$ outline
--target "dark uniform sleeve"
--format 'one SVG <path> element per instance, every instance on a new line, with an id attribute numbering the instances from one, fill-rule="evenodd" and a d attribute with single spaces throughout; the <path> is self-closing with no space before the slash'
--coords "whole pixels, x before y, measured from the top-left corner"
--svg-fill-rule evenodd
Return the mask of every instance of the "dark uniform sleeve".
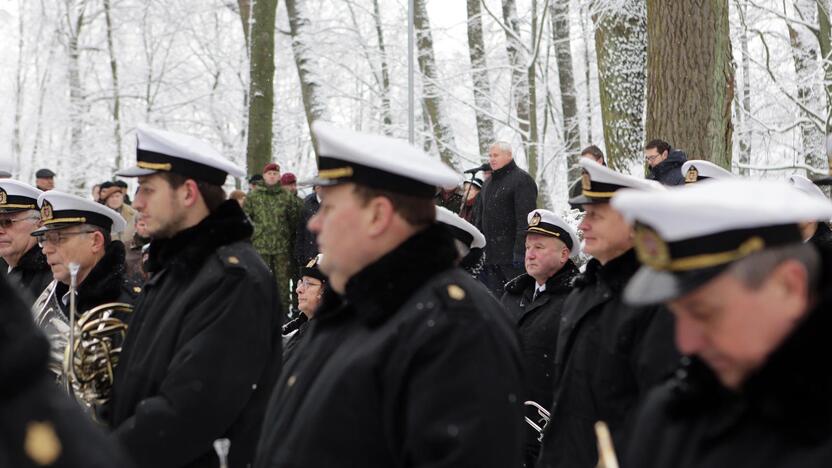
<path id="1" fill-rule="evenodd" d="M 216 434 L 222 434 L 232 423 L 249 400 L 267 365 L 271 365 L 272 346 L 280 345 L 271 343 L 273 304 L 264 303 L 264 291 L 269 285 L 258 284 L 243 268 L 226 265 L 223 277 L 185 318 L 180 336 L 186 337 L 171 361 L 167 375 L 161 384 L 157 395 L 139 402 L 133 415 L 116 428 L 115 435 L 141 466 L 170 467 L 183 466 L 211 446 Z M 165 447 L 165 451 L 151 451 L 145 447 Z"/>
<path id="2" fill-rule="evenodd" d="M 538 191 L 535 181 L 529 176 L 525 176 L 515 189 L 514 207 L 516 231 L 513 254 L 513 263 L 523 262 L 525 251 L 525 241 L 527 226 L 527 214 L 536 208 L 537 196 Z"/>
<path id="3" fill-rule="evenodd" d="M 404 466 L 424 468 L 452 467 L 503 468 L 521 466 L 523 423 L 519 358 L 516 345 L 510 335 L 497 334 L 498 327 L 480 317 L 472 317 L 474 305 L 454 308 L 423 323 L 410 345 L 415 348 L 406 371 L 407 381 L 403 401 L 407 402 L 399 426 L 403 425 Z M 501 317 L 492 317 L 489 321 L 496 321 Z"/>

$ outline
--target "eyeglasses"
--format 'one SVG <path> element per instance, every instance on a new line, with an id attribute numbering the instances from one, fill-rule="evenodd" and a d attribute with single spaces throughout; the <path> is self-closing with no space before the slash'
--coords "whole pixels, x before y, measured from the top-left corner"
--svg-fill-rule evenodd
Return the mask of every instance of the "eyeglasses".
<path id="1" fill-rule="evenodd" d="M 305 279 L 301 279 L 299 282 L 298 286 L 301 287 L 301 286 L 305 288 L 312 287 L 319 287 L 323 285 L 323 283 L 319 283 L 313 282 L 310 281 Z"/>
<path id="2" fill-rule="evenodd" d="M 654 155 L 645 155 L 645 159 L 649 162 L 652 163 L 655 159 L 660 157 L 662 155 L 660 154 L 656 154 Z"/>
<path id="3" fill-rule="evenodd" d="M 12 227 L 14 223 L 29 220 L 35 220 L 40 218 L 34 217 L 24 217 L 26 218 L 14 219 L 6 218 L 0 219 L 0 228 L 6 230 Z"/>
<path id="4" fill-rule="evenodd" d="M 76 235 L 85 234 L 89 234 L 96 231 L 87 231 L 69 232 L 46 232 L 37 236 L 37 240 L 39 247 L 43 248 L 46 243 L 49 243 L 56 246 L 61 244 L 65 240 L 72 236 Z"/>

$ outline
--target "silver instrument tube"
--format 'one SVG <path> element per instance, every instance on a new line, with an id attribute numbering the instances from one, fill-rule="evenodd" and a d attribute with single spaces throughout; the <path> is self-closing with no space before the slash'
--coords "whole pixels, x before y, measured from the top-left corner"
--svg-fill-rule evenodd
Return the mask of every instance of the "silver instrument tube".
<path id="1" fill-rule="evenodd" d="M 228 456 L 230 449 L 230 440 L 227 438 L 220 438 L 222 439 L 217 439 L 213 442 L 213 446 L 217 455 L 219 459 L 219 468 L 229 468 L 228 463 Z"/>
<path id="2" fill-rule="evenodd" d="M 74 366 L 72 362 L 72 358 L 75 348 L 76 337 L 75 336 L 75 325 L 77 313 L 76 297 L 77 285 L 77 276 L 81 266 L 75 262 L 71 262 L 68 266 L 70 274 L 69 303 L 69 319 L 70 323 L 68 344 L 69 354 L 69 359 L 65 360 L 65 369 L 66 374 L 65 385 L 67 391 L 70 395 L 74 395 L 72 383 L 74 380 Z"/>

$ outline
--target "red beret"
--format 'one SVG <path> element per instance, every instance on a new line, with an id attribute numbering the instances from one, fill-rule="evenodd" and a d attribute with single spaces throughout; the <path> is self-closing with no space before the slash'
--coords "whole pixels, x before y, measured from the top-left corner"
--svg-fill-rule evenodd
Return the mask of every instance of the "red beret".
<path id="1" fill-rule="evenodd" d="M 287 172 L 282 175 L 280 181 L 281 185 L 287 185 L 291 184 L 296 183 L 296 176 L 292 173 L 291 172 Z"/>
<path id="2" fill-rule="evenodd" d="M 280 166 L 276 163 L 273 162 L 268 164 L 264 167 L 262 172 L 264 173 L 270 171 L 280 171 Z"/>

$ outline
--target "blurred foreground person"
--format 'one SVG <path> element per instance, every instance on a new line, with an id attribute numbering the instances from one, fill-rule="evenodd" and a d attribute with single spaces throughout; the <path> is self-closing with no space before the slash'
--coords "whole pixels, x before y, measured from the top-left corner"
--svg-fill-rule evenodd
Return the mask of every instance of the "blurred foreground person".
<path id="1" fill-rule="evenodd" d="M 815 198 L 781 182 L 714 181 L 658 197 L 634 193 L 616 195 L 612 205 L 635 224 L 636 250 L 643 265 L 627 286 L 624 299 L 631 304 L 665 303 L 676 318 L 675 338 L 679 350 L 688 358 L 671 381 L 652 391 L 638 415 L 624 466 L 636 468 L 737 467 L 832 467 L 832 374 L 826 369 L 825 358 L 832 350 L 832 289 L 832 251 L 803 241 L 797 224 L 806 219 L 830 219 L 832 206 L 828 200 Z"/>
<path id="2" fill-rule="evenodd" d="M 436 221 L 448 229 L 454 238 L 459 258 L 457 265 L 464 270 L 476 278 L 482 269 L 485 261 L 485 251 L 486 241 L 484 236 L 475 226 L 454 213 L 443 207 L 437 206 L 436 211 L 437 218 Z"/>
<path id="3" fill-rule="evenodd" d="M 216 467 L 218 462 L 212 443 L 219 438 L 231 439 L 229 466 L 244 467 L 251 463 L 269 392 L 279 369 L 281 352 L 280 319 L 273 277 L 249 241 L 253 228 L 236 200 L 226 200 L 222 185 L 229 174 L 240 177 L 245 173 L 220 155 L 204 141 L 188 136 L 141 126 L 137 130 L 137 166 L 120 172 L 121 177 L 139 177 L 139 189 L 133 202 L 152 240 L 146 267 L 151 274 L 139 298 L 117 369 L 108 420 L 116 436 L 139 467 Z"/>
<path id="4" fill-rule="evenodd" d="M 54 467 L 59 468 L 107 468 L 132 466 L 119 451 L 113 442 L 92 423 L 76 402 L 69 399 L 55 384 L 47 369 L 49 357 L 49 343 L 33 323 L 30 310 L 4 278 L 0 276 L 0 297 L 3 301 L 0 316 L 0 466 L 14 468 Z"/>
<path id="5" fill-rule="evenodd" d="M 321 185 L 321 208 L 309 223 L 325 258 L 321 266 L 330 279 L 323 300 L 299 345 L 304 356 L 289 360 L 272 393 L 254 467 L 452 467 L 503 468 L 520 466 L 522 446 L 522 410 L 519 353 L 514 335 L 498 304 L 476 280 L 453 264 L 458 255 L 449 232 L 435 223 L 434 193 L 438 187 L 455 187 L 461 178 L 442 163 L 401 140 L 346 131 L 318 121 L 312 130 L 318 144 L 318 176 L 314 183 Z"/>

